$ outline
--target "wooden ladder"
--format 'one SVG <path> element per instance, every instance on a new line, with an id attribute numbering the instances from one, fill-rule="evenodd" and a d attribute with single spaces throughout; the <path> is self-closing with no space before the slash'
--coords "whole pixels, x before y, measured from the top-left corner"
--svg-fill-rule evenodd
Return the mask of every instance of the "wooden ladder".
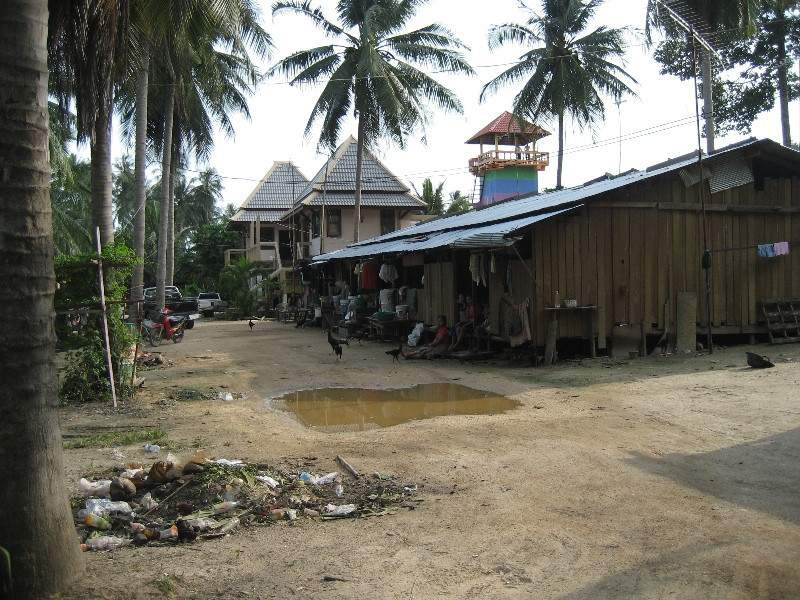
<path id="1" fill-rule="evenodd" d="M 766 322 L 771 344 L 776 344 L 800 342 L 800 298 L 780 298 L 778 299 L 765 299 L 761 301 L 762 312 Z"/>

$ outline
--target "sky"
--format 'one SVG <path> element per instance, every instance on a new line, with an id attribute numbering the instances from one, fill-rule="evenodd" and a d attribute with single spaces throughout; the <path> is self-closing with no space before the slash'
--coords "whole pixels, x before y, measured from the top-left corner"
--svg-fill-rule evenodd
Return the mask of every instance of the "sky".
<path id="1" fill-rule="evenodd" d="M 627 97 L 618 105 L 606 98 L 605 121 L 583 130 L 568 121 L 565 126 L 565 149 L 562 182 L 565 186 L 578 185 L 607 173 L 613 174 L 646 167 L 698 149 L 693 82 L 680 81 L 677 77 L 659 74 L 660 65 L 652 59 L 643 39 L 646 0 L 607 0 L 598 9 L 591 30 L 600 25 L 631 28 L 626 37 L 628 49 L 622 66 L 638 83 L 629 83 L 638 97 Z M 411 28 L 439 22 L 471 49 L 464 53 L 478 75 L 471 77 L 429 73 L 459 96 L 464 108 L 464 114 L 446 114 L 433 107 L 427 127 L 414 135 L 403 150 L 382 140 L 373 154 L 403 182 L 421 191 L 424 178 L 430 178 L 435 186 L 444 181 L 445 198 L 456 189 L 466 196 L 477 194 L 478 184 L 468 170 L 468 160 L 478 155 L 479 147 L 464 142 L 510 107 L 517 90 L 510 86 L 479 103 L 480 88 L 518 59 L 525 49 L 510 45 L 490 53 L 485 39 L 491 24 L 526 22 L 528 13 L 520 9 L 517 0 L 431 0 L 420 8 Z M 310 179 L 325 163 L 326 155 L 317 152 L 318 126 L 307 139 L 303 132 L 322 86 L 299 88 L 279 77 L 265 80 L 249 100 L 251 120 L 234 117 L 235 139 L 218 134 L 210 163 L 223 178 L 223 204 L 241 205 L 275 161 L 292 161 Z M 262 1 L 262 24 L 272 36 L 276 47 L 272 59 L 265 67 L 295 51 L 326 43 L 324 36 L 303 17 L 286 11 L 273 18 L 268 1 Z M 538 150 L 551 153 L 549 168 L 539 174 L 539 190 L 556 186 L 557 125 L 544 121 L 538 124 L 553 134 L 539 141 Z M 752 136 L 782 141 L 777 109 L 763 115 L 753 124 Z M 800 103 L 794 102 L 789 108 L 793 141 L 800 129 Z M 312 0 L 312 5 L 321 6 L 328 19 L 335 20 L 335 0 Z M 716 138 L 716 149 L 741 140 L 741 134 Z M 343 128 L 340 143 L 357 132 L 354 119 Z M 539 0 L 528 0 L 528 5 L 539 11 L 541 6 Z"/>

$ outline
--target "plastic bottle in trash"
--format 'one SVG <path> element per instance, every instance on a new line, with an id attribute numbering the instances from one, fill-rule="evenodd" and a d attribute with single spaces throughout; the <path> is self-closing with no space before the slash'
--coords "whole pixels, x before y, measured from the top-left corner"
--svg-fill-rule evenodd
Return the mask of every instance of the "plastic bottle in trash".
<path id="1" fill-rule="evenodd" d="M 93 513 L 89 513 L 84 517 L 84 521 L 86 525 L 99 529 L 106 530 L 111 529 L 112 525 L 108 520 L 103 517 Z"/>
<path id="2" fill-rule="evenodd" d="M 160 448 L 161 449 L 159 445 L 151 444 L 145 444 L 144 448 L 146 452 L 156 453 L 160 452 Z"/>
<path id="3" fill-rule="evenodd" d="M 559 291 L 557 289 L 555 292 L 554 307 L 558 308 L 559 307 L 561 306 Z"/>
<path id="4" fill-rule="evenodd" d="M 131 539 L 115 537 L 116 536 L 99 536 L 101 537 L 88 538 L 82 546 L 83 551 L 89 550 L 94 551 L 109 550 L 129 545 L 132 541 Z"/>

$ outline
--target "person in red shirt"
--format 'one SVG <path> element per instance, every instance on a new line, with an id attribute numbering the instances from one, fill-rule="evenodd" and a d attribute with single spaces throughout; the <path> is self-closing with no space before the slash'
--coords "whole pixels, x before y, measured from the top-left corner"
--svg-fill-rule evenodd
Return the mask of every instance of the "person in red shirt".
<path id="1" fill-rule="evenodd" d="M 446 315 L 439 315 L 437 318 L 437 332 L 433 341 L 429 344 L 413 351 L 407 351 L 401 354 L 407 359 L 420 358 L 432 359 L 436 356 L 439 356 L 446 352 L 451 342 L 451 335 L 446 323 Z"/>

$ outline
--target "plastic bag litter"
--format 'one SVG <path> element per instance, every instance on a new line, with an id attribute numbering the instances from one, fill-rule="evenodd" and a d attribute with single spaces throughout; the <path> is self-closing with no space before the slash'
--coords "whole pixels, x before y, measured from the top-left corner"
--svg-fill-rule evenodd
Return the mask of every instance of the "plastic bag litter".
<path id="1" fill-rule="evenodd" d="M 356 510 L 356 506 L 354 504 L 338 505 L 329 504 L 325 506 L 326 512 L 325 514 L 333 516 L 340 516 L 352 514 Z"/>
<path id="2" fill-rule="evenodd" d="M 279 486 L 279 482 L 267 475 L 258 474 L 255 478 L 258 482 L 266 483 L 269 487 L 273 489 Z"/>
<path id="3" fill-rule="evenodd" d="M 109 496 L 111 480 L 109 479 L 105 479 L 92 482 L 82 477 L 79 481 L 79 488 L 85 495 L 98 496 Z"/>
<path id="4" fill-rule="evenodd" d="M 237 459 L 230 460 L 228 459 L 220 458 L 213 461 L 214 463 L 226 466 L 244 466 L 243 460 Z"/>
<path id="5" fill-rule="evenodd" d="M 79 518 L 85 518 L 87 515 L 92 514 L 97 516 L 104 517 L 112 513 L 118 513 L 128 515 L 133 514 L 133 510 L 127 502 L 121 501 L 113 501 L 103 498 L 93 498 L 86 500 L 84 509 L 79 510 L 77 514 Z"/>
<path id="6" fill-rule="evenodd" d="M 408 345 L 414 347 L 418 344 L 422 334 L 424 326 L 423 322 L 418 322 L 412 331 L 408 336 Z"/>

